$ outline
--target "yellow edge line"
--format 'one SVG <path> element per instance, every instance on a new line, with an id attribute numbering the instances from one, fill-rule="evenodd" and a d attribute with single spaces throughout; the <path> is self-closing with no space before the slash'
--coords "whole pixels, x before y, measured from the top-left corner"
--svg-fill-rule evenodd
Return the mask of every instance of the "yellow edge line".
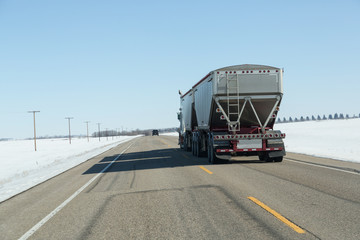
<path id="1" fill-rule="evenodd" d="M 305 233 L 305 231 L 293 223 L 291 222 L 280 214 L 278 213 L 274 210 L 269 207 L 260 201 L 253 197 L 248 197 L 248 199 L 249 199 L 267 211 L 273 215 L 278 219 L 290 227 L 295 231 L 298 233 Z"/>
<path id="2" fill-rule="evenodd" d="M 198 167 L 210 174 L 213 174 L 213 172 L 209 171 L 209 170 L 202 166 L 200 166 Z"/>

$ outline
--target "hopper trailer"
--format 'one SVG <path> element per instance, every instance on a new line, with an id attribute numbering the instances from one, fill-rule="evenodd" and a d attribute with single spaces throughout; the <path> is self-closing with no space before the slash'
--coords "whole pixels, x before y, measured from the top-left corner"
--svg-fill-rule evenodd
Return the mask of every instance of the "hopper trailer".
<path id="1" fill-rule="evenodd" d="M 179 146 L 186 151 L 191 151 L 196 156 L 207 156 L 210 163 L 217 163 L 223 160 L 228 160 L 236 156 L 258 156 L 260 161 L 273 162 L 281 162 L 285 153 L 284 141 L 285 134 L 280 131 L 273 129 L 283 94 L 282 76 L 284 72 L 279 68 L 262 65 L 243 64 L 221 68 L 209 73 L 184 94 L 180 94 L 180 111 L 177 116 L 180 122 L 179 139 Z"/>

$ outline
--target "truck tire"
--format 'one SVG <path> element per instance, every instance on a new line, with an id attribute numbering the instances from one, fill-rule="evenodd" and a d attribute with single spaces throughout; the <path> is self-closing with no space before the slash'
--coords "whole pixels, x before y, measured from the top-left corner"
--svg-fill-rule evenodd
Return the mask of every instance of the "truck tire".
<path id="1" fill-rule="evenodd" d="M 200 157 L 200 143 L 201 142 L 197 141 L 195 146 L 195 150 L 196 154 L 195 155 L 196 157 Z"/>
<path id="2" fill-rule="evenodd" d="M 259 159 L 260 161 L 271 162 L 282 162 L 283 158 L 283 156 L 270 158 L 268 154 L 266 153 L 262 154 L 259 154 Z"/>
<path id="3" fill-rule="evenodd" d="M 214 148 L 213 148 L 212 144 L 209 144 L 208 147 L 208 157 L 209 163 L 213 164 L 217 164 L 220 163 L 220 159 L 219 159 L 216 157 Z"/>
<path id="4" fill-rule="evenodd" d="M 192 155 L 195 156 L 194 147 L 194 140 L 192 143 Z"/>
<path id="5" fill-rule="evenodd" d="M 188 143 L 189 139 L 187 135 L 185 135 L 184 142 L 184 151 L 189 152 L 187 151 L 191 151 L 190 150 L 188 146 Z"/>
<path id="6" fill-rule="evenodd" d="M 208 162 L 211 163 L 212 161 L 211 157 L 212 155 L 212 150 L 209 144 L 208 149 Z"/>
<path id="7" fill-rule="evenodd" d="M 260 153 L 262 154 L 258 154 L 260 155 L 258 156 L 260 161 L 269 162 L 273 162 L 273 159 L 269 157 L 268 153 Z"/>
<path id="8" fill-rule="evenodd" d="M 258 156 L 260 161 L 266 161 L 266 160 L 268 157 L 266 153 L 259 153 L 259 155 Z"/>
<path id="9" fill-rule="evenodd" d="M 197 156 L 197 151 L 196 153 L 197 149 L 196 146 L 197 142 L 195 141 L 193 141 L 193 155 L 196 156 Z"/>

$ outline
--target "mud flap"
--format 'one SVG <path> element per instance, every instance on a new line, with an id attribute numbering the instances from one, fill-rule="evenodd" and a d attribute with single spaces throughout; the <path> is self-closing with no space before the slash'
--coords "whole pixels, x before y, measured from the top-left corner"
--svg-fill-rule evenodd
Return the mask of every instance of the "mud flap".
<path id="1" fill-rule="evenodd" d="M 267 147 L 275 148 L 279 147 L 280 148 L 281 146 L 282 150 L 281 151 L 277 151 L 269 152 L 268 155 L 271 158 L 284 156 L 286 155 L 284 143 L 282 139 L 268 139 L 267 142 Z"/>
<path id="2" fill-rule="evenodd" d="M 285 150 L 284 149 L 280 151 L 276 151 L 270 152 L 269 151 L 268 156 L 271 158 L 285 156 L 286 154 Z"/>

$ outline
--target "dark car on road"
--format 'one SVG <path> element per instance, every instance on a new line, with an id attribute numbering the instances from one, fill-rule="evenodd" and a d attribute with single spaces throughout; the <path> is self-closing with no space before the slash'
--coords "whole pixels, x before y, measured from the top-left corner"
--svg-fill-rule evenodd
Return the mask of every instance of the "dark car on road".
<path id="1" fill-rule="evenodd" d="M 158 130 L 153 130 L 152 132 L 152 136 L 159 136 L 159 134 Z"/>

